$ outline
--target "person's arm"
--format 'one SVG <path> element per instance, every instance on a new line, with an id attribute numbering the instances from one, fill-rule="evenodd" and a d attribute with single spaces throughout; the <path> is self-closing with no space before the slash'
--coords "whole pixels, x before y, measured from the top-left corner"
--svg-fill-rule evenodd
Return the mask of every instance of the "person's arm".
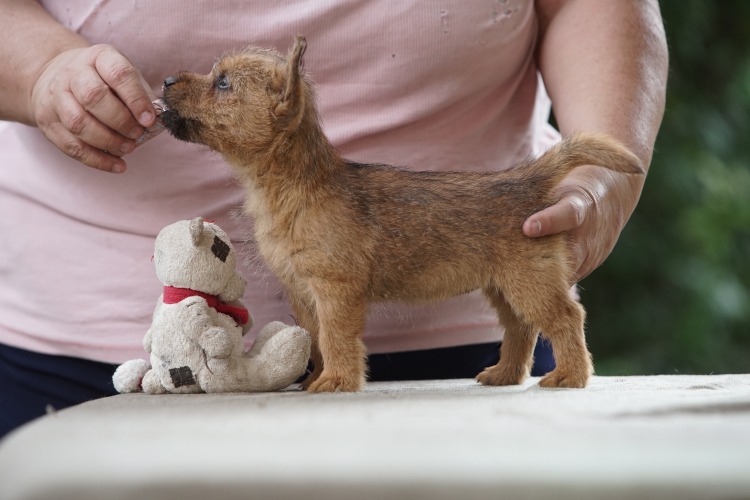
<path id="1" fill-rule="evenodd" d="M 540 26 L 537 54 L 538 65 L 552 102 L 556 120 L 563 136 L 582 131 L 604 132 L 621 141 L 640 157 L 646 169 L 650 163 L 656 136 L 664 111 L 668 65 L 667 44 L 657 0 L 536 0 L 535 4 Z M 612 250 L 625 224 L 635 208 L 646 176 L 618 174 L 599 166 L 584 166 L 573 171 L 558 187 L 560 202 L 530 217 L 524 222 L 523 231 L 529 238 L 568 231 L 579 280 L 585 277 L 603 262 Z"/>
<path id="2" fill-rule="evenodd" d="M 134 150 L 135 140 L 142 135 L 144 126 L 152 126 L 156 119 L 147 85 L 136 68 L 113 47 L 104 45 L 92 46 L 81 36 L 59 24 L 34 0 L 4 0 L 0 5 L 0 31 L 4 34 L 0 48 L 0 119 L 14 121 L 38 127 L 50 141 L 63 152 L 90 167 L 113 172 L 125 171 L 125 162 L 119 157 Z"/>

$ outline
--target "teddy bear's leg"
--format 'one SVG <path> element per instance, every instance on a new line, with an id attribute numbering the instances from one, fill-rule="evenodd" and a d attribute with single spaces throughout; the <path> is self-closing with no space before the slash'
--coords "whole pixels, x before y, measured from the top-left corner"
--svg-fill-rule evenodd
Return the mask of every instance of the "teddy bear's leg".
<path id="1" fill-rule="evenodd" d="M 153 369 L 152 369 L 147 372 L 143 378 L 142 383 L 142 387 L 144 392 L 148 394 L 164 394 L 166 391 L 165 387 L 164 387 Z"/>
<path id="2" fill-rule="evenodd" d="M 245 372 L 245 385 L 241 390 L 250 392 L 279 390 L 291 384 L 305 373 L 310 353 L 310 336 L 304 329 L 295 326 L 285 328 L 274 335 L 266 342 L 259 354 L 250 358 L 241 358 Z"/>
<path id="3" fill-rule="evenodd" d="M 127 361 L 118 367 L 114 373 L 112 378 L 115 389 L 120 393 L 142 392 L 141 383 L 144 376 L 150 369 L 150 364 L 146 361 L 142 359 L 136 359 Z"/>
<path id="4" fill-rule="evenodd" d="M 270 339 L 280 331 L 289 326 L 279 321 L 274 321 L 263 327 L 256 337 L 250 350 L 245 353 L 245 356 L 252 357 L 260 353 L 263 347 L 267 342 Z"/>

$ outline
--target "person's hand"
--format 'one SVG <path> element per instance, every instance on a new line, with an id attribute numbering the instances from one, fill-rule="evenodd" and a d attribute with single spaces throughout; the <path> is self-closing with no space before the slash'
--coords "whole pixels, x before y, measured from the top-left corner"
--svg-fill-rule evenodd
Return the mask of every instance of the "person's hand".
<path id="1" fill-rule="evenodd" d="M 533 238 L 568 231 L 568 243 L 571 250 L 576 271 L 574 282 L 582 280 L 602 263 L 612 251 L 623 228 L 635 207 L 639 198 L 645 177 L 619 173 L 597 166 L 586 165 L 575 169 L 563 179 L 556 189 L 556 195 L 560 198 L 557 203 L 532 215 L 524 222 L 523 231 L 526 236 Z"/>
<path id="2" fill-rule="evenodd" d="M 50 142 L 67 155 L 90 167 L 116 173 L 124 172 L 126 165 L 121 156 L 135 150 L 135 140 L 143 134 L 145 127 L 153 126 L 156 118 L 149 87 L 138 70 L 115 48 L 105 45 L 98 45 L 90 47 L 68 50 L 59 54 L 44 66 L 31 91 L 31 111 L 38 127 Z"/>

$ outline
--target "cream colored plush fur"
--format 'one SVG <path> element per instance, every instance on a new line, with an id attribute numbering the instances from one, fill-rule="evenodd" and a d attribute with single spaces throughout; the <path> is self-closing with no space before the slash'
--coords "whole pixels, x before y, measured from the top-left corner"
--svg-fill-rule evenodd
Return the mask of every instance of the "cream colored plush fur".
<path id="1" fill-rule="evenodd" d="M 245 326 L 238 325 L 233 318 L 210 307 L 206 299 L 198 296 L 189 297 L 175 304 L 165 304 L 162 295 L 157 302 L 151 327 L 147 332 L 143 342 L 145 350 L 150 353 L 151 365 L 141 360 L 131 360 L 120 366 L 112 378 L 118 392 L 137 392 L 142 390 L 148 393 L 249 392 L 278 390 L 291 384 L 305 372 L 310 353 L 310 335 L 300 327 L 273 322 L 262 328 L 249 352 L 244 351 L 243 335 L 252 327 L 252 315 Z M 164 228 L 156 238 L 154 259 L 157 275 L 165 286 L 187 288 L 218 297 L 223 303 L 244 308 L 240 300 L 247 282 L 235 269 L 236 255 L 227 234 L 216 225 L 195 217 L 190 221 L 181 221 Z M 219 239 L 229 250 L 222 261 L 212 249 Z"/>

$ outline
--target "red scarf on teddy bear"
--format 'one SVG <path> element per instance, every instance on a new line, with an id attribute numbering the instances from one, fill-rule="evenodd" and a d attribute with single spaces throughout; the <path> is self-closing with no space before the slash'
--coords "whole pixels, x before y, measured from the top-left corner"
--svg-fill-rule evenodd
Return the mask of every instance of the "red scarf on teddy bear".
<path id="1" fill-rule="evenodd" d="M 191 296 L 198 296 L 204 298 L 207 302 L 209 307 L 213 308 L 219 312 L 230 316 L 236 321 L 238 325 L 243 325 L 247 323 L 249 319 L 249 314 L 247 309 L 239 307 L 227 305 L 220 300 L 218 296 L 206 294 L 199 291 L 186 288 L 181 288 L 165 286 L 163 294 L 163 302 L 166 304 L 175 304 Z"/>

